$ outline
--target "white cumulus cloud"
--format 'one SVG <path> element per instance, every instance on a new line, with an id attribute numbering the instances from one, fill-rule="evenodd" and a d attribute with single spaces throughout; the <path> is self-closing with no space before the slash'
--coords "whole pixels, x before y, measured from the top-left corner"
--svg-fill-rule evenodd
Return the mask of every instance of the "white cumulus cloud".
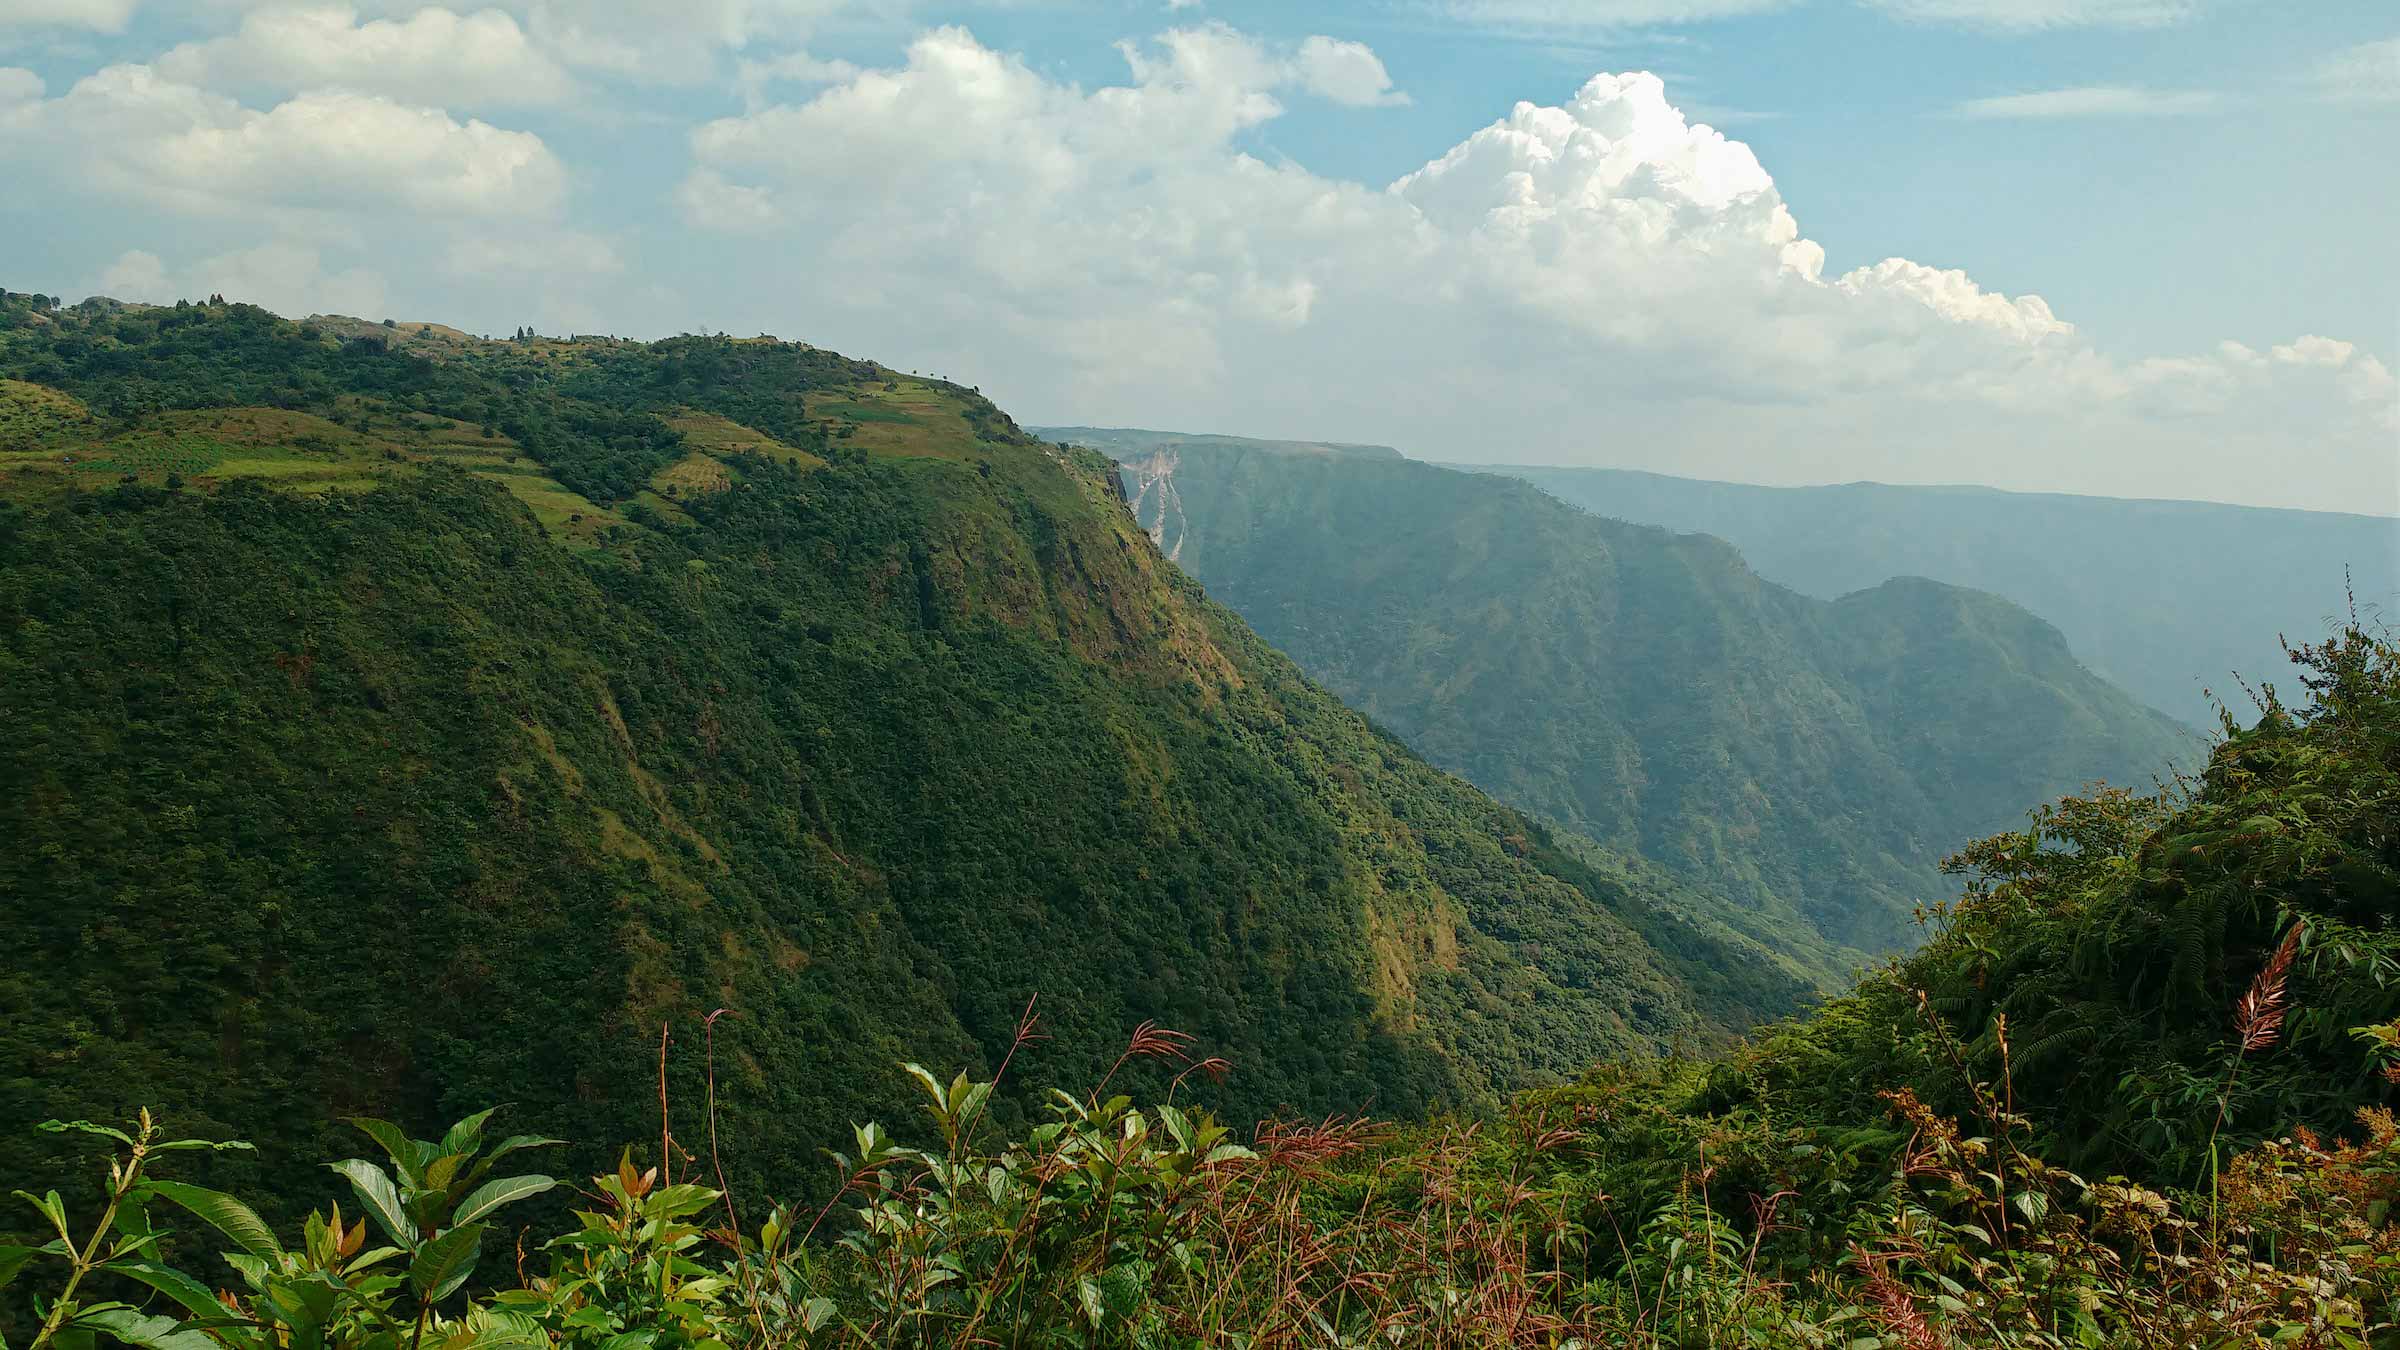
<path id="1" fill-rule="evenodd" d="M 1350 106 L 1382 106 L 1408 103 L 1407 94 L 1393 90 L 1392 81 L 1379 57 L 1365 44 L 1318 35 L 1305 38 L 1293 59 L 1294 79 L 1301 87 L 1331 101 Z"/>
<path id="2" fill-rule="evenodd" d="M 0 0 L 0 29 L 15 27 L 34 28 L 53 27 L 111 33 L 123 32 L 137 6 L 139 0 Z"/>
<path id="3" fill-rule="evenodd" d="M 397 207 L 439 219 L 552 213 L 564 198 L 567 175 L 539 137 L 373 95 L 334 90 L 306 92 L 264 110 L 165 76 L 147 65 L 117 65 L 89 76 L 55 99 L 17 107 L 0 126 L 0 159 L 27 156 L 65 170 L 70 181 L 97 186 L 120 196 L 187 213 L 230 215 L 297 209 L 339 219 Z"/>
<path id="4" fill-rule="evenodd" d="M 862 71 L 807 98 L 712 122 L 693 134 L 694 167 L 676 194 L 688 220 L 716 227 L 749 311 L 722 316 L 737 329 L 791 330 L 851 351 L 904 354 L 915 367 L 969 373 L 1025 418 L 1388 440 L 1416 453 L 1454 459 L 1616 463 L 1706 475 L 1969 481 L 2154 495 L 2199 494 L 2323 506 L 2396 501 L 2391 374 L 2367 352 L 2305 338 L 2258 356 L 2221 347 L 2131 360 L 2105 355 L 2039 296 L 1995 294 L 1962 270 L 1895 258 L 1833 277 L 1751 149 L 1683 116 L 1654 75 L 1601 74 L 1556 106 L 1525 103 L 1385 189 L 1328 178 L 1242 148 L 1298 86 L 1296 53 L 1208 24 L 1129 49 L 1126 81 L 1091 89 L 1053 79 L 953 28 L 923 35 L 896 69 Z M 2304 446 L 2322 473 L 2292 474 L 2291 446 Z"/>
<path id="5" fill-rule="evenodd" d="M 235 33 L 174 47 L 155 63 L 162 78 L 215 88 L 292 90 L 336 88 L 384 95 L 422 105 L 476 107 L 558 103 L 576 88 L 562 67 L 534 45 L 513 15 L 495 8 L 464 15 L 442 7 L 426 7 L 402 19 L 361 19 L 353 6 L 336 4 L 260 10 L 245 16 Z"/>

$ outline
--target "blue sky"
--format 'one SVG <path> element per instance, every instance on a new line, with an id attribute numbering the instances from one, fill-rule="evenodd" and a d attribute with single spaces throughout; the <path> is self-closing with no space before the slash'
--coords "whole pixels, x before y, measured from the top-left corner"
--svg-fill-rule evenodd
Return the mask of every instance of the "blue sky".
<path id="1" fill-rule="evenodd" d="M 1029 422 L 1102 422 L 1389 441 L 1430 458 L 1602 463 L 1776 483 L 1874 477 L 2400 512 L 2400 448 L 2390 370 L 2399 351 L 2400 4 L 2161 0 L 1383 0 L 1343 4 L 742 0 L 252 3 L 247 0 L 0 0 L 0 168 L 18 188 L 0 202 L 0 285 L 147 299 L 224 289 L 288 311 L 368 309 L 484 330 L 771 331 L 980 384 Z"/>

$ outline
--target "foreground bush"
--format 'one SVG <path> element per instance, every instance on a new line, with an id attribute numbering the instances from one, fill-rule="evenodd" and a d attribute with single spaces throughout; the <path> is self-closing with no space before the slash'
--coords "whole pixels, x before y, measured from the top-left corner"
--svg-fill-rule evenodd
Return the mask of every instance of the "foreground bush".
<path id="1" fill-rule="evenodd" d="M 776 1210 L 739 1229 L 733 1196 L 631 1158 L 589 1183 L 567 1231 L 502 1237 L 496 1215 L 557 1185 L 546 1175 L 494 1175 L 502 1156 L 552 1142 L 514 1137 L 486 1147 L 478 1115 L 430 1142 L 363 1120 L 386 1160 L 335 1163 L 350 1195 L 312 1215 L 289 1246 L 238 1199 L 157 1175 L 173 1151 L 222 1145 L 163 1139 L 146 1113 L 131 1131 L 67 1124 L 113 1145 L 102 1210 L 79 1225 L 55 1192 L 28 1199 L 57 1236 L 46 1244 L 0 1248 L 0 1279 L 36 1274 L 32 1350 L 84 1350 L 110 1341 L 157 1350 L 422 1350 L 426 1347 L 1111 1346 L 1688 1346 L 1967 1347 L 2388 1346 L 2400 1288 L 2400 1237 L 2387 1222 L 2400 1179 L 2400 1133 L 2389 1112 L 2365 1111 L 2348 1143 L 2295 1134 L 2235 1155 L 2213 1197 L 2075 1177 L 2026 1151 L 2024 1122 L 1985 1086 L 1986 1118 L 1962 1125 L 1898 1091 L 1890 1101 L 1896 1149 L 1834 1156 L 1811 1132 L 1670 1113 L 1671 1078 L 1622 1073 L 1526 1101 L 1507 1121 L 1395 1131 L 1359 1122 L 1267 1126 L 1245 1145 L 1202 1110 L 1060 1094 L 1051 1120 L 1018 1139 L 995 1138 L 982 1117 L 993 1086 L 911 1069 L 925 1086 L 928 1146 L 904 1146 L 875 1124 L 858 1128 L 838 1199 L 815 1214 Z M 1181 1058 L 1180 1038 L 1146 1028 L 1127 1054 Z M 1791 1187 L 1760 1196 L 1757 1175 L 1786 1177 Z"/>

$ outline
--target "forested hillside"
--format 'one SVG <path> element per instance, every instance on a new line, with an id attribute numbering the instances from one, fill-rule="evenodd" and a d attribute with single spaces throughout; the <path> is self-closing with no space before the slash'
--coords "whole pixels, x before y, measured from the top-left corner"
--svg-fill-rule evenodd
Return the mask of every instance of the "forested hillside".
<path id="1" fill-rule="evenodd" d="M 2346 578 L 2365 613 L 2400 613 L 2400 519 L 2165 500 L 2137 500 L 1870 483 L 1788 489 L 1702 481 L 1620 470 L 1528 467 L 1501 470 L 1596 514 L 1726 538 L 1765 578 L 1829 600 L 1901 576 L 1920 576 L 2001 594 L 2058 626 L 2076 653 L 2109 680 L 2178 718 L 2203 725 L 2214 716 L 2209 696 L 2247 708 L 2238 681 L 2272 678 L 2282 662 L 2275 638 L 2316 634 L 2339 609 Z"/>
<path id="2" fill-rule="evenodd" d="M 911 1067 L 914 1109 L 829 1140 L 842 1194 L 814 1210 L 774 1204 L 801 1182 L 788 1172 L 726 1190 L 713 1156 L 675 1147 L 721 1117 L 707 1096 L 659 1097 L 657 1129 L 584 1185 L 572 1222 L 516 1204 L 554 1189 L 547 1147 L 489 1139 L 482 1119 L 363 1122 L 336 1174 L 290 1165 L 274 1180 L 320 1204 L 305 1225 L 270 1226 L 233 1197 L 184 1181 L 207 1146 L 174 1121 L 51 1122 L 87 1152 L 84 1188 L 55 1168 L 17 1194 L 55 1239 L 0 1248 L 0 1277 L 33 1350 L 114 1342 L 156 1350 L 473 1348 L 1026 1346 L 1310 1350 L 1329 1345 L 1897 1350 L 2383 1350 L 2400 1332 L 2400 976 L 2400 850 L 2400 652 L 2356 623 L 2296 653 L 2299 678 L 2246 729 L 2228 724 L 2203 774 L 2153 797 L 2115 791 L 2060 801 L 2027 830 L 1976 843 L 1951 864 L 1968 879 L 1926 949 L 1871 970 L 1850 994 L 1718 1057 L 1605 1063 L 1575 1083 L 1518 1094 L 1497 1117 L 1417 1123 L 1282 1120 L 1232 1129 L 1196 1101 L 1111 1096 L 1115 1069 L 1053 1098 L 1040 1125 L 1012 1129 L 988 1110 L 996 1080 Z M 1115 1064 L 1189 1065 L 1208 1048 L 1148 1026 L 1126 1040 Z M 997 1082 L 1064 1054 L 1038 1018 L 1023 1024 Z M 172 1093 L 189 1066 L 167 1065 L 145 1088 Z M 476 1185 L 504 1154 L 517 1174 Z"/>
<path id="3" fill-rule="evenodd" d="M 2146 788 L 2177 757 L 2197 758 L 2198 737 L 2091 674 L 2048 623 L 1989 594 L 1900 579 L 1828 604 L 1760 579 L 1725 542 L 1598 518 L 1515 481 L 1334 447 L 1073 431 L 1126 461 L 1128 485 L 1179 564 L 1319 680 L 1430 758 L 1510 802 L 1746 902 L 1752 930 L 1799 951 L 1810 928 L 1823 937 L 1809 958 L 1834 977 L 1848 972 L 1846 949 L 1885 950 L 1912 940 L 1911 911 L 1947 891 L 1935 862 L 1967 841 L 2018 822 L 2029 805 L 2100 779 Z"/>
<path id="4" fill-rule="evenodd" d="M 320 1154 L 346 1114 L 425 1122 L 506 1101 L 510 1128 L 576 1140 L 579 1170 L 654 1127 L 659 1093 L 698 1096 L 707 1015 L 730 1175 L 790 1195 L 822 1185 L 816 1150 L 913 1092 L 898 1060 L 994 1069 L 1033 996 L 1054 1042 L 993 1108 L 1008 1123 L 1044 1085 L 1099 1080 L 1129 1029 L 1154 1018 L 1200 1037 L 1234 1069 L 1212 1096 L 1230 1116 L 1473 1106 L 1612 1054 L 1714 1038 L 1795 1005 L 1803 986 L 1754 945 L 1686 917 L 1719 907 L 1636 865 L 1557 848 L 1546 833 L 1372 729 L 1161 560 L 1124 511 L 1106 459 L 1037 441 L 971 391 L 777 340 L 481 340 L 433 326 L 285 320 L 240 304 L 60 310 L 14 295 L 0 317 L 0 910 L 0 1170 L 22 1174 L 46 1146 L 23 1127 L 46 1116 L 116 1118 L 146 1102 L 186 1131 L 247 1137 L 260 1153 L 212 1159 L 210 1175 L 247 1184 Z M 1141 1063 L 1119 1081 L 1162 1091 L 1169 1071 Z M 679 1038 L 661 1084 L 662 1026 Z"/>

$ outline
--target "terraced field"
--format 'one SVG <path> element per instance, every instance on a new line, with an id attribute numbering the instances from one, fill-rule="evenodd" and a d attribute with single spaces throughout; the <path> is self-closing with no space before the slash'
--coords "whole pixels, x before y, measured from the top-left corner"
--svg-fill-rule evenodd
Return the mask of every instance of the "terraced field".
<path id="1" fill-rule="evenodd" d="M 757 454 L 810 471 L 826 465 L 820 455 L 718 414 L 691 408 L 672 409 L 661 418 L 681 439 L 688 453 L 651 475 L 646 487 L 612 509 L 570 488 L 496 426 L 426 413 L 372 397 L 345 394 L 316 412 L 252 406 L 152 413 L 111 426 L 67 393 L 38 384 L 0 380 L 0 497 L 32 500 L 122 482 L 203 490 L 236 479 L 262 480 L 299 493 L 368 490 L 387 478 L 443 466 L 491 480 L 522 501 L 554 539 L 575 549 L 601 548 L 614 530 L 637 528 L 639 518 L 688 525 L 688 504 L 733 485 L 739 456 Z M 874 456 L 965 461 L 987 450 L 960 391 L 937 382 L 886 373 L 810 396 L 804 419 L 832 444 Z M 457 332 L 322 318 L 310 321 L 352 338 L 377 334 L 436 360 L 464 358 L 477 349 L 499 349 L 549 368 L 605 359 L 618 343 L 544 340 L 500 345 Z"/>
<path id="2" fill-rule="evenodd" d="M 854 446 L 870 454 L 964 460 L 977 456 L 978 436 L 958 398 L 939 385 L 909 377 L 895 377 L 883 383 L 855 385 L 840 397 L 811 402 L 811 420 L 823 427 L 834 442 Z"/>

